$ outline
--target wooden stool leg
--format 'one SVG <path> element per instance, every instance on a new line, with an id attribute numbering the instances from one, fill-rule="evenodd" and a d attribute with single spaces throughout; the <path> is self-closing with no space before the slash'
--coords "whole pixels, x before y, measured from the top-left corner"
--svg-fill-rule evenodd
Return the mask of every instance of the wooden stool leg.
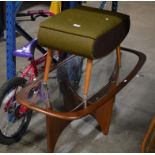
<path id="1" fill-rule="evenodd" d="M 117 62 L 120 67 L 121 65 L 121 52 L 120 47 L 119 45 L 116 49 L 117 57 Z"/>
<path id="2" fill-rule="evenodd" d="M 47 85 L 49 72 L 52 64 L 52 50 L 50 49 L 48 49 L 46 59 L 45 65 L 45 69 L 44 73 L 43 82 L 41 86 L 41 92 L 44 97 L 44 101 L 45 103 L 47 108 L 51 107 L 50 106 L 49 100 L 48 89 Z"/>
<path id="3" fill-rule="evenodd" d="M 70 122 L 71 121 L 67 121 L 59 119 L 52 117 L 46 115 L 46 120 L 47 136 L 47 147 L 48 147 L 47 149 L 49 153 L 55 152 L 54 151 L 54 149 L 57 141 L 61 133 Z"/>
<path id="4" fill-rule="evenodd" d="M 84 87 L 83 95 L 84 99 L 84 106 L 86 109 L 87 104 L 86 106 L 88 92 L 90 81 L 91 73 L 93 64 L 93 60 L 91 59 L 87 59 L 86 70 L 85 76 Z"/>
<path id="5" fill-rule="evenodd" d="M 50 49 L 48 49 L 46 59 L 46 63 L 45 67 L 44 78 L 43 79 L 44 83 L 46 83 L 47 84 L 49 72 L 52 64 L 52 50 Z"/>

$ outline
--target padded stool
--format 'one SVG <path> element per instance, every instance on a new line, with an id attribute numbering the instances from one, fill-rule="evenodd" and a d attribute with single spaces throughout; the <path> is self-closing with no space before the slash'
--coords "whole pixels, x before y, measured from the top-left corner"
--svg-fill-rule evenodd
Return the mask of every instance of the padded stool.
<path id="1" fill-rule="evenodd" d="M 100 10 L 95 8 L 83 7 L 80 7 L 63 11 L 62 13 L 55 16 L 51 17 L 40 24 L 40 27 L 38 35 L 38 40 L 41 45 L 47 47 L 51 49 L 56 49 L 62 51 L 66 51 L 76 55 L 78 55 L 92 59 L 99 58 L 104 56 L 110 53 L 115 48 L 120 44 L 127 34 L 129 30 L 130 24 L 129 16 L 119 13 L 115 13 L 110 11 Z"/>
<path id="2" fill-rule="evenodd" d="M 66 51 L 76 55 L 82 56 L 88 58 L 86 66 L 86 73 L 84 87 L 83 98 L 86 107 L 86 103 L 92 67 L 92 60 L 98 58 L 104 57 L 117 47 L 122 41 L 125 37 L 129 31 L 130 23 L 129 16 L 120 13 L 116 13 L 109 11 L 105 11 L 94 8 L 86 7 L 82 6 L 77 8 L 67 10 L 55 16 L 48 19 L 41 23 L 38 35 L 38 40 L 41 45 L 49 48 L 49 49 L 54 49 L 62 51 Z M 51 67 L 51 50 L 49 50 L 47 56 L 47 60 L 44 77 L 44 82 L 47 83 L 48 77 L 49 68 Z M 119 47 L 116 52 L 120 53 Z M 118 57 L 119 63 L 121 58 Z"/>

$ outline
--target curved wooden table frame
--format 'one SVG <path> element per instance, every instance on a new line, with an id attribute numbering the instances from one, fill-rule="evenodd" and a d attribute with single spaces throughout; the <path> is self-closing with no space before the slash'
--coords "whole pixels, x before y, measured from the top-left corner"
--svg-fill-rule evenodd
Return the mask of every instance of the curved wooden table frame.
<path id="1" fill-rule="evenodd" d="M 53 152 L 54 150 L 55 145 L 59 136 L 66 126 L 73 120 L 81 118 L 87 115 L 91 115 L 96 119 L 100 126 L 102 130 L 103 134 L 107 135 L 109 130 L 111 118 L 112 116 L 113 102 L 114 104 L 116 94 L 125 86 L 126 86 L 142 67 L 146 59 L 146 57 L 143 53 L 130 49 L 122 47 L 121 46 L 121 50 L 137 55 L 139 59 L 137 63 L 131 72 L 126 77 L 122 82 L 118 83 L 119 72 L 120 68 L 120 62 L 118 62 L 118 58 L 117 57 L 117 62 L 110 81 L 107 86 L 104 87 L 92 97 L 88 100 L 88 104 L 87 108 L 80 107 L 80 106 L 76 109 L 70 112 L 57 112 L 52 110 L 52 108 L 42 108 L 38 106 L 34 103 L 30 103 L 25 97 L 29 90 L 35 86 L 41 79 L 33 83 L 29 86 L 25 87 L 22 91 L 17 94 L 17 101 L 21 104 L 29 108 L 30 109 L 40 112 L 46 115 L 47 138 L 48 152 Z M 72 97 L 75 97 L 77 101 L 78 100 L 82 102 L 82 98 L 75 93 L 75 92 L 71 90 L 72 94 Z M 57 66 L 52 68 L 52 70 L 56 69 L 57 68 L 65 62 L 62 62 L 62 64 L 58 64 Z M 107 87 L 109 89 L 108 90 L 107 94 L 103 96 L 103 92 L 107 91 Z M 96 102 L 96 97 L 100 97 L 99 98 Z"/>
<path id="2" fill-rule="evenodd" d="M 141 149 L 142 153 L 154 153 L 155 151 L 155 115 L 152 120 L 146 133 L 145 134 L 141 147 Z"/>

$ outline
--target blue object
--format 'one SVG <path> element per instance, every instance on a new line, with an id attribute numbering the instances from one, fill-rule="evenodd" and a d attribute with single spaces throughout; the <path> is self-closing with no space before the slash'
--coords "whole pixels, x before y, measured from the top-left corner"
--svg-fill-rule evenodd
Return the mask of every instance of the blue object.
<path id="1" fill-rule="evenodd" d="M 15 1 L 17 2 L 13 1 L 6 1 L 6 58 L 7 74 L 7 79 L 9 79 L 13 78 L 16 74 L 16 60 L 14 56 L 13 58 L 13 52 L 16 48 L 16 35 L 15 22 L 16 14 L 20 7 L 22 3 L 23 2 Z"/>
<path id="2" fill-rule="evenodd" d="M 15 9 L 16 11 L 15 13 L 16 15 L 19 10 L 23 2 L 21 1 L 16 1 L 15 4 Z"/>
<path id="3" fill-rule="evenodd" d="M 67 9 L 76 7 L 81 4 L 81 1 L 62 1 L 62 11 Z"/>
<path id="4" fill-rule="evenodd" d="M 9 79 L 13 78 L 16 74 L 16 61 L 14 56 L 13 58 L 13 51 L 15 50 L 16 46 L 16 41 L 15 37 L 16 39 L 15 30 L 15 2 L 11 1 L 7 1 L 6 4 L 6 40 L 7 38 L 6 45 L 6 57 L 7 61 L 6 59 L 7 67 L 7 79 Z"/>
<path id="5" fill-rule="evenodd" d="M 12 123 L 14 123 L 16 121 L 16 117 L 15 114 L 11 113 L 8 113 L 8 121 Z"/>
<path id="6" fill-rule="evenodd" d="M 106 2 L 107 1 L 102 1 L 99 7 L 99 9 L 104 9 Z"/>
<path id="7" fill-rule="evenodd" d="M 112 6 L 111 10 L 117 12 L 118 5 L 118 1 L 112 1 Z M 106 5 L 106 1 L 102 1 L 99 7 L 99 9 L 104 9 L 105 5 Z"/>
<path id="8" fill-rule="evenodd" d="M 112 1 L 112 11 L 117 12 L 118 5 L 118 1 Z"/>
<path id="9" fill-rule="evenodd" d="M 76 8 L 74 7 L 78 6 L 79 2 L 77 1 L 70 1 L 69 4 L 69 8 Z"/>
<path id="10" fill-rule="evenodd" d="M 33 39 L 33 40 L 24 46 L 18 49 L 14 50 L 13 55 L 13 56 L 17 56 L 27 58 L 33 58 L 34 54 L 35 47 L 36 47 L 38 43 L 37 39 Z"/>

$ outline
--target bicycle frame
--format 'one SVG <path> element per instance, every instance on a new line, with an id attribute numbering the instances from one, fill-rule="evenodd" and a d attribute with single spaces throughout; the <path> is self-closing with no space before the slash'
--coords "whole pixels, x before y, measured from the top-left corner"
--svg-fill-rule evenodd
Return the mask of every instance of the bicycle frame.
<path id="1" fill-rule="evenodd" d="M 21 77 L 26 79 L 30 82 L 32 82 L 38 75 L 38 70 L 37 66 L 40 64 L 44 63 L 46 58 L 46 54 L 44 54 L 44 55 L 37 59 L 30 59 L 30 64 L 28 66 L 27 65 L 25 69 L 20 76 Z M 4 103 L 5 101 L 6 105 L 4 108 L 4 111 L 7 111 L 8 107 L 9 108 L 11 101 L 13 97 L 16 93 L 17 89 L 14 89 L 5 100 Z M 19 112 L 22 114 L 24 114 L 27 110 L 28 109 L 24 106 L 20 106 Z M 42 65 L 45 66 L 45 65 L 46 64 Z"/>
<path id="2" fill-rule="evenodd" d="M 30 65 L 27 66 L 21 75 L 22 78 L 26 78 L 27 77 L 28 78 L 30 82 L 34 80 L 38 75 L 38 68 L 37 67 L 38 65 L 43 63 L 44 61 L 45 63 L 46 55 L 45 53 L 44 55 L 39 58 L 35 60 L 36 59 L 31 59 L 30 61 Z"/>

